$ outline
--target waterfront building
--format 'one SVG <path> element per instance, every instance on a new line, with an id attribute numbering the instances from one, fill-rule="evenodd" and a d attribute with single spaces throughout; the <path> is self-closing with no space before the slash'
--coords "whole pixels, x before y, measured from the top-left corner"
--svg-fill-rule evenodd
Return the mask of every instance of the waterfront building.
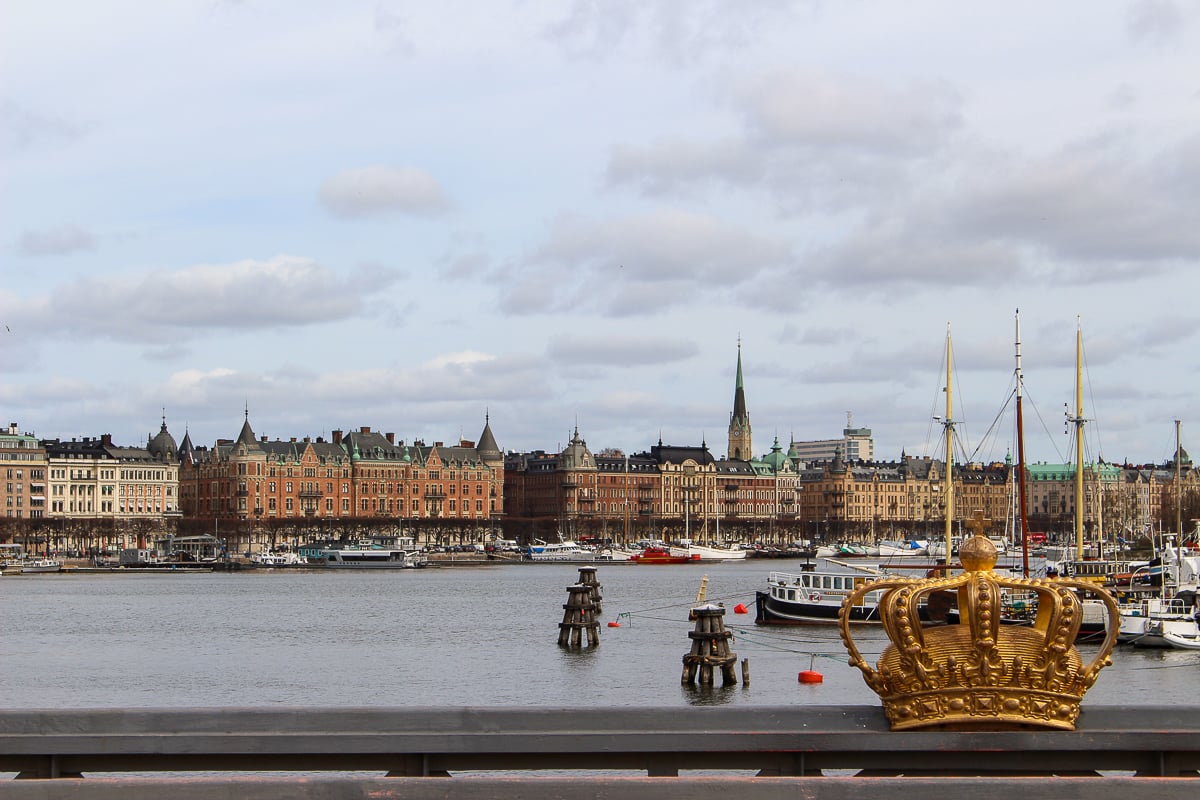
<path id="1" fill-rule="evenodd" d="M 403 520 L 486 521 L 498 517 L 503 511 L 503 457 L 487 419 L 478 444 L 464 439 L 454 445 L 397 442 L 394 433 L 380 433 L 367 426 L 348 433 L 334 429 L 331 439 L 303 437 L 284 441 L 255 435 L 247 413 L 237 439 L 219 440 L 211 448 L 194 446 L 188 434 L 180 448 L 181 469 L 180 494 L 184 515 L 191 519 L 211 519 L 217 525 L 236 528 L 235 539 L 256 546 L 276 541 L 275 532 L 286 527 L 292 537 L 307 526 L 311 535 L 330 531 L 323 521 L 393 522 L 402 526 Z"/>
<path id="2" fill-rule="evenodd" d="M 842 458 L 841 450 L 835 450 L 834 458 L 828 462 L 807 465 L 798 474 L 798 520 L 807 539 L 829 541 L 845 538 L 863 539 L 913 537 L 927 538 L 937 534 L 945 520 L 944 479 L 944 462 L 926 457 L 902 456 L 899 462 L 852 463 Z M 995 522 L 996 530 L 1002 530 L 1008 512 L 1010 466 L 1005 463 L 958 465 L 954 471 L 954 523 L 957 528 L 978 509 Z"/>
<path id="3" fill-rule="evenodd" d="M 48 465 L 46 450 L 32 433 L 21 433 L 16 422 L 12 422 L 0 432 L 0 467 L 3 471 L 3 481 L 0 485 L 3 495 L 4 517 L 10 519 L 37 519 L 44 516 L 46 505 L 46 472 Z"/>
<path id="4" fill-rule="evenodd" d="M 1200 513 L 1200 472 L 1194 470 L 1185 450 L 1179 448 L 1179 470 L 1173 459 L 1162 465 L 1116 465 L 1101 461 L 1083 464 L 1083 527 L 1089 540 L 1101 532 L 1106 542 L 1116 542 L 1117 537 L 1129 541 L 1146 534 L 1157 526 L 1174 533 L 1177 503 L 1182 504 L 1181 515 L 1187 529 Z M 1032 530 L 1071 531 L 1076 513 L 1075 464 L 1036 463 L 1027 466 L 1030 522 Z"/>
<path id="5" fill-rule="evenodd" d="M 842 438 L 834 439 L 803 441 L 791 441 L 791 450 L 797 459 L 809 462 L 831 461 L 836 452 L 840 450 L 844 459 L 854 462 L 873 462 L 875 458 L 873 435 L 870 428 L 853 426 L 852 414 L 847 412 L 847 425 L 843 430 Z"/>
<path id="6" fill-rule="evenodd" d="M 149 536 L 163 531 L 165 521 L 179 517 L 179 463 L 175 441 L 169 432 L 164 418 L 158 435 L 149 436 L 145 448 L 114 445 L 111 434 L 67 440 L 47 439 L 40 442 L 46 453 L 46 519 L 57 523 L 47 529 L 50 549 L 74 551 L 115 550 L 125 547 L 145 547 Z"/>
<path id="7" fill-rule="evenodd" d="M 50 439 L 41 441 L 48 458 L 48 516 L 57 519 L 130 521 L 135 520 L 161 520 L 165 517 L 178 515 L 178 465 L 173 448 L 159 450 L 154 440 L 146 447 L 115 446 L 110 433 L 96 437 L 66 440 Z"/>
<path id="8" fill-rule="evenodd" d="M 672 536 L 716 539 L 722 525 L 729 536 L 746 532 L 746 525 L 772 521 L 777 504 L 775 475 L 756 470 L 750 461 L 715 458 L 704 443 L 698 446 L 665 445 L 661 440 L 644 452 L 627 456 L 614 449 L 595 457 L 576 428 L 569 444 L 559 453 L 509 453 L 505 460 L 506 516 L 513 522 L 526 525 L 539 538 L 560 533 L 566 538 L 592 536 L 643 539 L 665 538 L 664 529 Z"/>

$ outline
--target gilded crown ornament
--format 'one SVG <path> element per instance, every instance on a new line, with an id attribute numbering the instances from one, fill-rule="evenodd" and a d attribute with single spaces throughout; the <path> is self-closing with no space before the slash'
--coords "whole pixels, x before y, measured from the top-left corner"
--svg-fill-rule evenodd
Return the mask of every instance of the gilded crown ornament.
<path id="1" fill-rule="evenodd" d="M 839 618 L 840 635 L 850 655 L 850 665 L 860 669 L 868 686 L 880 696 L 892 730 L 931 728 L 978 730 L 1033 728 L 1075 729 L 1083 694 L 1094 684 L 1101 669 L 1109 664 L 1119 628 L 1119 608 L 1109 593 L 1093 584 L 1065 579 L 1032 579 L 1003 577 L 992 572 L 997 559 L 996 547 L 982 534 L 987 523 L 981 511 L 968 524 L 975 532 L 958 550 L 964 572 L 954 576 L 920 579 L 890 578 L 866 582 L 844 599 Z M 877 610 L 890 641 L 874 668 L 866 662 L 853 640 L 848 612 L 866 593 L 885 589 Z M 1079 591 L 1091 594 L 1103 601 L 1110 619 L 1105 640 L 1087 665 L 1073 645 L 1083 619 Z M 1036 593 L 1036 616 L 1031 623 L 1013 624 L 1003 616 L 1006 595 Z M 958 618 L 939 625 L 922 622 L 935 607 L 954 593 L 957 597 Z"/>

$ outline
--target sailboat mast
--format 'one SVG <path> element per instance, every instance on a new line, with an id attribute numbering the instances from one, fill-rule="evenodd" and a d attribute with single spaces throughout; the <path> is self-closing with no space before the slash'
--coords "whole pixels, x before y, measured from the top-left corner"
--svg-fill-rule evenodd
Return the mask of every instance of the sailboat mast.
<path id="1" fill-rule="evenodd" d="M 1177 551 L 1181 553 L 1183 540 L 1181 469 L 1181 449 L 1180 428 L 1181 422 L 1177 419 L 1175 423 L 1176 445 L 1175 462 L 1176 526 L 1177 536 Z"/>
<path id="2" fill-rule="evenodd" d="M 1081 328 L 1077 323 L 1076 352 L 1076 415 L 1071 419 L 1075 427 L 1076 449 L 1075 493 L 1075 532 L 1077 559 L 1084 560 L 1084 532 L 1083 519 L 1084 511 L 1083 496 L 1083 459 L 1084 455 L 1083 436 L 1084 419 L 1083 414 L 1082 359 L 1082 339 Z"/>
<path id="3" fill-rule="evenodd" d="M 1027 507 L 1025 458 L 1023 434 L 1023 412 L 1022 408 L 1023 390 L 1023 377 L 1021 365 L 1021 343 L 1019 313 L 1017 308 L 1015 327 L 1015 376 L 1017 443 L 1017 474 L 1018 508 L 1022 545 L 1022 564 L 1024 577 L 1029 577 L 1029 553 Z"/>
<path id="4" fill-rule="evenodd" d="M 625 512 L 622 548 L 629 542 L 631 505 L 630 488 L 629 454 L 625 453 L 625 484 L 624 488 L 625 500 Z"/>
<path id="5" fill-rule="evenodd" d="M 952 524 L 954 513 L 954 498 L 952 472 L 953 454 L 953 440 L 952 365 L 952 350 L 949 326 L 948 324 L 946 344 L 946 381 L 945 388 L 946 400 L 945 417 L 943 423 L 945 434 L 945 465 L 944 486 L 945 508 L 945 562 L 948 575 L 952 552 Z"/>

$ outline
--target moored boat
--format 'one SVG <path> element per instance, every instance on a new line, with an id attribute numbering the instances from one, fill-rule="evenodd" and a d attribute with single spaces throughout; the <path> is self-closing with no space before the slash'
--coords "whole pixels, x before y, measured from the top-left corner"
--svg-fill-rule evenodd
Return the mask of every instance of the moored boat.
<path id="1" fill-rule="evenodd" d="M 696 563 L 700 561 L 699 556 L 688 556 L 674 553 L 670 548 L 655 546 L 648 546 L 640 552 L 630 557 L 629 561 L 639 564 L 673 564 Z"/>
<path id="2" fill-rule="evenodd" d="M 914 540 L 899 541 L 895 540 L 882 540 L 878 543 L 879 557 L 884 559 L 928 556 L 928 546 Z"/>
<path id="3" fill-rule="evenodd" d="M 1162 648 L 1182 647 L 1192 649 L 1186 645 L 1200 634 L 1200 627 L 1196 621 L 1195 593 L 1184 592 L 1179 596 L 1169 599 L 1154 597 L 1144 599 L 1140 602 L 1122 605 L 1120 612 L 1120 626 L 1118 641 L 1139 647 Z"/>
<path id="4" fill-rule="evenodd" d="M 264 568 L 276 568 L 281 567 L 304 566 L 308 565 L 308 560 L 293 552 L 278 552 L 264 551 L 251 556 L 250 561 L 256 566 Z"/>
<path id="5" fill-rule="evenodd" d="M 672 554 L 683 556 L 688 560 L 717 561 L 744 560 L 747 556 L 749 551 L 740 548 L 722 547 L 687 543 L 687 544 L 669 547 Z"/>
<path id="6" fill-rule="evenodd" d="M 37 573 L 56 573 L 62 571 L 62 563 L 60 560 L 48 558 L 41 558 L 37 559 L 27 559 L 20 564 L 22 574 Z"/>
<path id="7" fill-rule="evenodd" d="M 526 554 L 527 559 L 533 561 L 552 561 L 556 562 L 571 561 L 592 561 L 595 557 L 595 552 L 575 542 L 569 540 L 555 543 L 536 543 L 530 547 Z"/>
<path id="8" fill-rule="evenodd" d="M 870 578 L 848 573 L 815 572 L 795 573 L 773 572 L 769 574 L 767 591 L 756 591 L 756 625 L 772 625 L 832 624 L 837 622 L 843 599 Z M 877 607 L 883 590 L 866 594 L 859 604 L 847 610 L 852 622 L 879 622 Z"/>
<path id="9" fill-rule="evenodd" d="M 814 555 L 818 558 L 855 558 L 866 557 L 870 555 L 869 548 L 864 545 L 843 542 L 835 545 L 822 545 L 817 548 Z"/>
<path id="10" fill-rule="evenodd" d="M 352 545 L 327 547 L 318 551 L 318 558 L 309 558 L 309 563 L 331 568 L 349 568 L 404 569 L 425 567 L 428 563 L 426 556 L 413 547 L 413 540 L 408 537 L 373 537 L 369 540 L 361 541 Z"/>
<path id="11" fill-rule="evenodd" d="M 635 553 L 616 547 L 603 547 L 594 552 L 594 561 L 607 561 L 609 562 L 629 561 Z"/>

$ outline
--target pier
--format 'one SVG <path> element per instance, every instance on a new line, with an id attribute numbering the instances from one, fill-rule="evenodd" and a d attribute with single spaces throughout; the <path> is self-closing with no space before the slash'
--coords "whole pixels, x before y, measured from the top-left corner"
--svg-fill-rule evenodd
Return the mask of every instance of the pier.
<path id="1" fill-rule="evenodd" d="M 100 800 L 155 798 L 428 798 L 690 798 L 722 795 L 752 800 L 886 797 L 890 800 L 927 800 L 932 797 L 1008 797 L 1105 800 L 1191 800 L 1200 789 L 1200 716 L 1191 707 L 1086 707 L 1077 731 L 890 732 L 880 707 L 869 706 L 593 708 L 584 703 L 578 708 L 306 708 L 13 710 L 0 712 L 0 770 L 22 778 L 1 783 L 0 795 L 13 800 L 72 798 Z"/>

